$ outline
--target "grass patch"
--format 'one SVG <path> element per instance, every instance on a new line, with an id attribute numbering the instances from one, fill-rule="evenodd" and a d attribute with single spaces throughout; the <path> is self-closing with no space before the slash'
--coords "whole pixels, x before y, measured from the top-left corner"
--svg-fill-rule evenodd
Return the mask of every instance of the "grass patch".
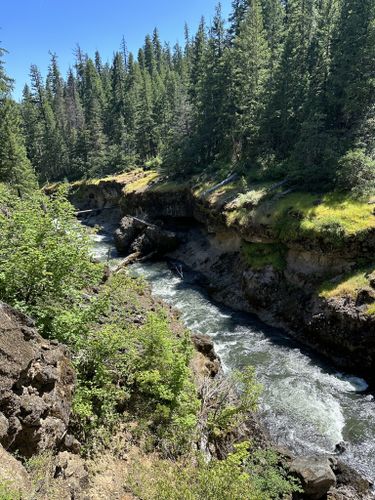
<path id="1" fill-rule="evenodd" d="M 367 314 L 370 315 L 374 315 L 375 317 L 375 303 L 374 303 L 370 305 L 369 306 L 367 310 Z"/>
<path id="2" fill-rule="evenodd" d="M 150 188 L 150 191 L 158 193 L 180 192 L 181 192 L 189 188 L 189 184 L 187 183 L 179 183 L 177 182 L 171 181 L 169 182 L 161 182 L 154 185 Z"/>
<path id="3" fill-rule="evenodd" d="M 359 290 L 370 285 L 369 280 L 370 275 L 374 268 L 369 269 L 365 269 L 359 270 L 344 277 L 339 282 L 335 281 L 328 281 L 323 283 L 319 290 L 319 295 L 324 298 L 343 297 L 350 297 L 355 299 Z M 373 307 L 375 308 L 375 304 Z"/>
<path id="4" fill-rule="evenodd" d="M 242 254 L 246 262 L 252 269 L 259 270 L 263 269 L 268 266 L 272 266 L 275 270 L 283 271 L 286 267 L 286 254 L 287 250 L 285 246 L 281 244 L 276 244 L 248 243 L 244 242 L 241 248 Z"/>
<path id="5" fill-rule="evenodd" d="M 261 223 L 268 223 L 277 229 L 280 239 L 286 241 L 296 239 L 300 237 L 314 238 L 321 237 L 328 242 L 335 244 L 342 242 L 348 237 L 353 235 L 366 234 L 368 230 L 375 229 L 375 219 L 372 206 L 367 203 L 352 199 L 347 194 L 333 193 L 325 195 L 321 198 L 307 193 L 292 193 L 287 196 L 278 200 L 273 206 L 272 202 L 266 211 L 262 210 L 262 204 L 255 214 L 255 221 Z"/>
<path id="6" fill-rule="evenodd" d="M 0 482 L 0 500 L 21 500 L 22 496 L 19 490 L 14 486 L 13 482 L 5 481 L 7 482 Z"/>
<path id="7" fill-rule="evenodd" d="M 145 172 L 141 171 L 140 176 L 138 176 L 133 180 L 125 185 L 124 189 L 124 193 L 128 193 L 133 192 L 145 190 L 152 182 L 156 181 L 159 177 L 158 172 L 154 171 Z"/>

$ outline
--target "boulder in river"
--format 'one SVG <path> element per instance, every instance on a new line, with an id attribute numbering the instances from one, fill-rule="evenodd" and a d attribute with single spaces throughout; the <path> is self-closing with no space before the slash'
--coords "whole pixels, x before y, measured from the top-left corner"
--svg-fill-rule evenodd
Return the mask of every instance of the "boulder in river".
<path id="1" fill-rule="evenodd" d="M 114 232 L 114 241 L 117 249 L 120 253 L 128 255 L 128 254 L 137 253 L 144 256 L 153 253 L 161 255 L 176 249 L 179 243 L 178 239 L 175 233 L 165 230 L 158 226 L 134 217 L 126 216 L 121 220 L 120 227 Z"/>
<path id="2" fill-rule="evenodd" d="M 309 499 L 314 500 L 318 500 L 324 497 L 330 489 L 332 487 L 336 485 L 336 478 L 328 459 L 324 457 L 299 457 L 292 461 L 290 465 L 290 472 L 295 475 L 300 479 L 304 494 Z"/>

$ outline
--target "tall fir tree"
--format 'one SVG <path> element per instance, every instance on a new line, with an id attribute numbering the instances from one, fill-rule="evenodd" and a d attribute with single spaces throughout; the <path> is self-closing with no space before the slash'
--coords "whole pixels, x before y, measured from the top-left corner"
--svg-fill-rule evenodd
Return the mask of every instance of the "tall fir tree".
<path id="1" fill-rule="evenodd" d="M 12 87 L 12 82 L 6 74 L 2 58 L 5 51 L 0 48 L 0 182 L 4 182 L 9 184 L 22 196 L 36 187 L 36 178 L 30 162 L 27 156 L 21 124 L 21 118 L 18 105 L 11 99 L 10 94 Z"/>
<path id="2" fill-rule="evenodd" d="M 250 5 L 239 28 L 238 34 L 234 40 L 234 48 L 230 55 L 231 65 L 231 78 L 232 86 L 231 95 L 233 99 L 233 143 L 235 160 L 241 160 L 246 163 L 254 163 L 256 145 L 259 141 L 260 120 L 265 108 L 265 103 L 270 75 L 270 52 L 267 40 L 267 35 L 263 23 L 262 10 L 259 0 L 250 0 Z"/>

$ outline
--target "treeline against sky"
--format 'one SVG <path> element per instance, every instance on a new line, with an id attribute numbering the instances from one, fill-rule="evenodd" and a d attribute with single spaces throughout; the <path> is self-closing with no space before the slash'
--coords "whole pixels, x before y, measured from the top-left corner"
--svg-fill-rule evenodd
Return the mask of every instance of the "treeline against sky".
<path id="1" fill-rule="evenodd" d="M 27 157 L 42 182 L 56 180 L 101 176 L 140 166 L 159 167 L 172 176 L 182 178 L 205 171 L 224 174 L 235 171 L 252 180 L 286 179 L 308 189 L 329 189 L 340 185 L 349 188 L 374 183 L 375 99 L 375 0 L 234 0 L 230 19 L 225 22 L 218 5 L 211 26 L 202 19 L 196 34 L 185 27 L 185 44 L 172 47 L 161 42 L 157 29 L 147 38 L 136 56 L 128 52 L 124 41 L 110 63 L 103 63 L 99 51 L 91 58 L 78 47 L 74 64 L 65 78 L 61 75 L 56 54 L 51 54 L 49 70 L 44 82 L 37 66 L 31 66 L 30 83 L 24 89 L 22 102 L 18 107 L 9 97 L 10 86 L 2 69 L 2 94 L 22 136 L 19 148 L 26 147 Z"/>

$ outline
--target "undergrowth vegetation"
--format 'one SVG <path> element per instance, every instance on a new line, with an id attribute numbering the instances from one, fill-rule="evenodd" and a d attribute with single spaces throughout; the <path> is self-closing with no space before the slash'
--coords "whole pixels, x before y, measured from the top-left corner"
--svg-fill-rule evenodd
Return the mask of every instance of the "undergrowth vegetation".
<path id="1" fill-rule="evenodd" d="M 297 481 L 287 476 L 285 471 L 280 465 L 278 455 L 271 451 L 255 451 L 247 441 L 235 446 L 235 450 L 223 460 L 214 460 L 208 463 L 200 456 L 196 457 L 196 465 L 190 460 L 175 462 L 155 459 L 148 463 L 135 462 L 130 469 L 128 477 L 130 491 L 140 498 L 147 500 L 199 500 L 203 499 L 212 500 L 267 500 L 276 499 L 300 490 Z"/>
<path id="2" fill-rule="evenodd" d="M 196 415 L 198 407 L 197 395 L 192 379 L 189 365 L 192 354 L 192 346 L 186 331 L 176 335 L 162 307 L 148 312 L 141 298 L 144 285 L 122 273 L 112 277 L 89 307 L 91 313 L 83 315 L 78 334 L 69 339 L 68 343 L 73 346 L 76 353 L 75 360 L 79 379 L 74 406 L 74 411 L 79 434 L 87 438 L 104 430 L 109 431 L 120 416 L 144 421 L 159 439 L 180 440 L 177 447 L 182 449 L 190 439 L 196 425 Z M 59 330 L 66 338 L 65 325 Z"/>
<path id="3" fill-rule="evenodd" d="M 372 266 L 356 270 L 349 274 L 323 283 L 319 290 L 319 295 L 324 298 L 328 299 L 338 297 L 347 297 L 356 300 L 359 292 L 363 289 L 372 290 L 375 276 L 373 264 Z M 366 312 L 370 315 L 375 314 L 375 291 L 371 293 L 374 297 L 374 303 L 368 304 Z"/>
<path id="4" fill-rule="evenodd" d="M 0 482 L 0 500 L 19 500 L 23 499 L 21 493 L 17 489 L 13 482 Z"/>

